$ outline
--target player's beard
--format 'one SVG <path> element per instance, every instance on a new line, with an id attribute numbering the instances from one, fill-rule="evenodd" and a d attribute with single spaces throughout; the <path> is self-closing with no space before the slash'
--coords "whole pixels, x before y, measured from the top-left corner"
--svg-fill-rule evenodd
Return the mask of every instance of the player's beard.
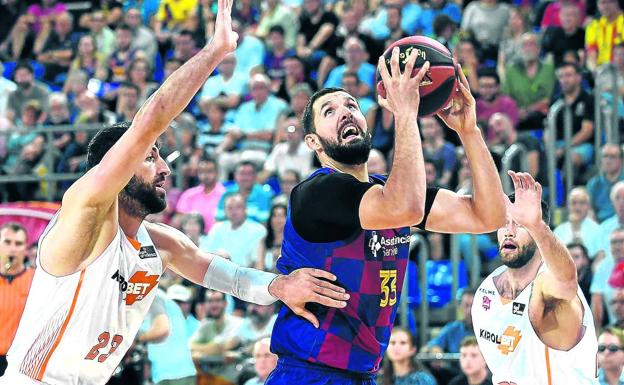
<path id="1" fill-rule="evenodd" d="M 518 247 L 517 252 L 515 258 L 508 260 L 506 258 L 501 252 L 501 250 L 499 247 L 499 254 L 501 258 L 502 263 L 508 267 L 514 269 L 518 269 L 524 266 L 532 259 L 535 254 L 537 247 L 535 241 L 531 241 L 530 243 L 522 247 Z"/>
<path id="2" fill-rule="evenodd" d="M 124 188 L 119 196 L 119 202 L 122 208 L 130 215 L 138 217 L 144 217 L 150 214 L 162 212 L 166 207 L 167 203 L 165 194 L 160 194 L 155 186 L 156 181 L 148 183 L 140 179 L 134 175 Z"/>
<path id="3" fill-rule="evenodd" d="M 319 136 L 319 140 L 328 156 L 336 161 L 346 165 L 359 165 L 367 162 L 372 146 L 372 139 L 370 133 L 364 132 L 358 128 L 360 133 L 360 137 L 347 143 L 343 144 L 330 140 L 327 140 Z"/>

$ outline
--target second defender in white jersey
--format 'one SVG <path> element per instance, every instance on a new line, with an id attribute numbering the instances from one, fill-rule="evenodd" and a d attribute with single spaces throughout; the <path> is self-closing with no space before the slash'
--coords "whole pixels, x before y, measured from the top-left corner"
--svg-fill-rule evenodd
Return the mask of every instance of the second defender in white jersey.
<path id="1" fill-rule="evenodd" d="M 343 289 L 327 281 L 336 279 L 332 274 L 314 269 L 300 269 L 285 277 L 240 267 L 222 258 L 202 251 L 184 234 L 170 227 L 143 221 L 148 214 L 162 211 L 166 206 L 166 192 L 162 187 L 171 170 L 160 156 L 157 140 L 167 129 L 172 120 L 180 114 L 222 58 L 235 49 L 238 37 L 231 25 L 232 0 L 218 0 L 218 10 L 213 38 L 209 44 L 172 74 L 141 108 L 131 123 L 125 122 L 104 128 L 93 137 L 87 152 L 88 171 L 68 189 L 63 198 L 61 208 L 40 239 L 37 260 L 37 268 L 16 336 L 7 356 L 8 368 L 0 381 L 2 385 L 104 385 L 130 346 L 154 298 L 159 279 L 165 268 L 170 268 L 191 281 L 259 304 L 270 304 L 279 298 L 296 313 L 318 326 L 318 321 L 305 307 L 305 302 L 312 301 L 331 307 L 344 307 L 348 298 Z"/>
<path id="2" fill-rule="evenodd" d="M 499 250 L 503 265 L 485 279 L 476 292 L 472 308 L 473 327 L 482 353 L 493 375 L 492 382 L 496 385 L 574 385 L 597 384 L 597 342 L 591 310 L 577 284 L 576 268 L 566 248 L 556 238 L 548 226 L 548 207 L 541 200 L 541 186 L 528 174 L 510 172 L 515 188 L 515 196 L 511 196 L 507 206 L 508 219 L 506 226 L 498 230 Z"/>

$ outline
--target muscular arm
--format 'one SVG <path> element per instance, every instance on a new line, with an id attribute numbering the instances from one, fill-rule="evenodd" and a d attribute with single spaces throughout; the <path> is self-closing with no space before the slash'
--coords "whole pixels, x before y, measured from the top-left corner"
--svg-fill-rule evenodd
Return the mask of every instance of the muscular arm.
<path id="1" fill-rule="evenodd" d="M 473 177 L 473 196 L 460 195 L 449 190 L 440 190 L 433 205 L 426 224 L 426 229 L 434 232 L 451 233 L 485 233 L 493 231 L 503 225 L 505 218 L 505 206 L 501 181 L 490 153 L 482 137 L 479 129 L 475 127 L 474 129 L 460 135 Z"/>
<path id="2" fill-rule="evenodd" d="M 571 145 L 578 145 L 592 138 L 593 132 L 593 122 L 587 120 L 582 121 L 581 129 L 579 132 L 572 136 L 571 141 Z"/>

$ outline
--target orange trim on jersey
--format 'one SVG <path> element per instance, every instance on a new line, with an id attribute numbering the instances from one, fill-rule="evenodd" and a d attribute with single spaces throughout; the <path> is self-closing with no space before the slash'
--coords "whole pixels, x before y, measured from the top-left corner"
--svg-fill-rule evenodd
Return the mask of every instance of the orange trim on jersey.
<path id="1" fill-rule="evenodd" d="M 137 240 L 133 238 L 126 235 L 126 237 L 132 245 L 137 251 L 139 251 L 141 247 L 141 243 Z"/>
<path id="2" fill-rule="evenodd" d="M 550 363 L 549 350 L 548 346 L 545 346 L 545 358 L 547 373 L 548 385 L 552 385 L 552 381 L 551 368 Z"/>
<path id="3" fill-rule="evenodd" d="M 513 300 L 505 298 L 501 296 L 500 297 L 501 301 L 503 305 L 506 305 L 513 301 Z"/>
<path id="4" fill-rule="evenodd" d="M 81 287 L 85 273 L 86 269 L 83 269 L 81 272 L 78 284 L 76 288 L 70 308 L 68 313 L 63 323 L 59 334 L 54 342 L 52 347 L 45 358 L 43 364 L 41 368 L 38 372 L 36 378 L 38 381 L 42 381 L 43 376 L 45 372 L 47 365 L 51 357 L 55 350 L 58 346 L 62 338 L 70 320 L 74 310 Z"/>

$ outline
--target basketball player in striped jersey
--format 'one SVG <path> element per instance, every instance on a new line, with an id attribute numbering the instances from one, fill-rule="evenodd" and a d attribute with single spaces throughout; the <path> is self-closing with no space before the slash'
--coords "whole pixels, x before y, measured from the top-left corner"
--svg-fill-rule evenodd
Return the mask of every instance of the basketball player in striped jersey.
<path id="1" fill-rule="evenodd" d="M 554 235 L 548 226 L 549 217 L 547 204 L 541 200 L 542 187 L 527 173 L 509 172 L 516 192 L 507 201 L 507 224 L 497 231 L 502 265 L 487 277 L 477 290 L 472 309 L 473 326 L 481 351 L 493 375 L 492 382 L 497 385 L 576 385 L 597 384 L 597 341 L 591 311 L 577 283 L 576 267 L 567 249 Z"/>
<path id="2" fill-rule="evenodd" d="M 231 0 L 218 0 L 218 11 L 214 36 L 210 43 L 169 77 L 141 108 L 131 124 L 124 123 L 105 128 L 95 135 L 88 148 L 87 161 L 89 169 L 64 195 L 61 208 L 39 239 L 36 273 L 15 338 L 8 353 L 8 367 L 0 385 L 47 384 L 52 385 L 105 384 L 132 343 L 156 293 L 159 279 L 165 268 L 170 268 L 191 281 L 259 304 L 269 304 L 278 299 L 310 321 L 318 322 L 304 307 L 306 302 L 315 301 L 330 307 L 346 306 L 344 290 L 330 283 L 335 278 L 332 274 L 314 269 L 301 269 L 287 276 L 280 276 L 238 266 L 222 258 L 200 251 L 187 236 L 168 226 L 143 222 L 144 216 L 163 210 L 166 205 L 163 183 L 171 171 L 159 154 L 157 139 L 194 96 L 220 61 L 235 49 L 238 36 L 231 28 Z"/>

